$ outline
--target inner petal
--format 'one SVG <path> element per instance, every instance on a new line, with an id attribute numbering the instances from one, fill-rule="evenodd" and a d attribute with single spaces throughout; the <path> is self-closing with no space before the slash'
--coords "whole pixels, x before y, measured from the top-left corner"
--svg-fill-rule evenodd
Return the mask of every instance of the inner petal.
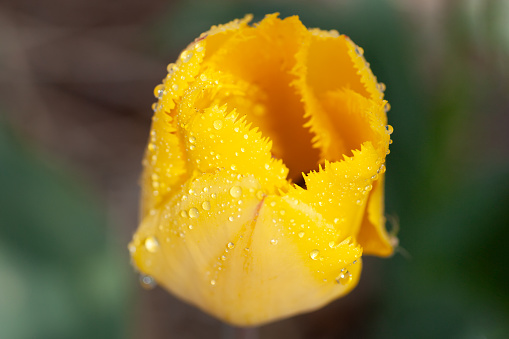
<path id="1" fill-rule="evenodd" d="M 300 48 L 305 36 L 308 32 L 296 17 L 291 17 L 284 20 L 276 20 L 276 16 L 269 16 L 256 27 L 247 27 L 239 31 L 222 46 L 221 52 L 205 58 L 205 64 L 209 67 L 232 74 L 247 89 L 237 94 L 223 91 L 218 93 L 230 109 L 236 108 L 239 113 L 247 115 L 247 120 L 260 129 L 263 135 L 269 137 L 273 142 L 272 152 L 274 157 L 283 159 L 284 163 L 288 166 L 290 179 L 297 180 L 301 177 L 301 173 L 316 169 L 319 159 L 319 150 L 312 147 L 313 134 L 304 125 L 306 121 L 304 108 L 300 96 L 290 84 L 297 78 L 291 71 L 296 64 L 295 55 Z M 208 38 L 207 44 L 213 46 L 215 42 L 214 35 Z"/>
<path id="2" fill-rule="evenodd" d="M 382 93 L 378 91 L 376 81 L 360 53 L 356 51 L 356 47 L 346 36 L 337 36 L 331 33 L 312 29 L 308 43 L 304 45 L 297 55 L 297 66 L 294 71 L 298 79 L 294 84 L 302 96 L 310 129 L 315 135 L 313 147 L 320 149 L 320 161 L 341 161 L 344 155 L 353 156 L 353 150 L 359 150 L 364 142 L 369 141 L 378 149 L 385 127 L 385 113 L 383 109 Z"/>

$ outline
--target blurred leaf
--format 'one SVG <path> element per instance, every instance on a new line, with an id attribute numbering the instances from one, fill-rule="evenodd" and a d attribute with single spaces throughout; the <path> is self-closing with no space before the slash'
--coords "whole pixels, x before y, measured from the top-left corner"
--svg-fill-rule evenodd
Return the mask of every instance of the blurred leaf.
<path id="1" fill-rule="evenodd" d="M 127 255 L 121 255 L 120 249 L 113 246 L 106 231 L 106 218 L 95 197 L 85 190 L 84 186 L 71 178 L 47 158 L 43 159 L 26 145 L 0 120 L 0 279 L 0 338 L 125 338 L 128 330 L 126 307 L 131 286 L 127 282 L 128 262 Z"/>

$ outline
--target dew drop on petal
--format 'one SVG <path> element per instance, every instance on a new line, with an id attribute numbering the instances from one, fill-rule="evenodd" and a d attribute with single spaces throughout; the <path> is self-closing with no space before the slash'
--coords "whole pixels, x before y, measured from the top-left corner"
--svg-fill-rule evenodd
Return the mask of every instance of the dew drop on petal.
<path id="1" fill-rule="evenodd" d="M 188 215 L 186 211 L 184 210 L 183 209 L 180 213 L 181 217 L 186 218 L 188 217 Z"/>
<path id="2" fill-rule="evenodd" d="M 199 216 L 199 212 L 198 209 L 193 207 L 193 208 L 190 209 L 188 213 L 190 218 L 197 218 Z"/>
<path id="3" fill-rule="evenodd" d="M 145 275 L 141 274 L 139 279 L 142 287 L 147 290 L 153 289 L 156 285 L 154 278 L 148 275 Z"/>
<path id="4" fill-rule="evenodd" d="M 197 52 L 199 52 L 203 51 L 204 47 L 204 43 L 200 41 L 201 42 L 197 42 L 194 47 Z"/>
<path id="5" fill-rule="evenodd" d="M 131 254 L 134 254 L 136 251 L 136 246 L 134 244 L 130 243 L 128 246 L 128 249 Z"/>
<path id="6" fill-rule="evenodd" d="M 385 127 L 386 129 L 386 133 L 390 135 L 393 133 L 394 129 L 391 125 L 386 125 Z"/>
<path id="7" fill-rule="evenodd" d="M 270 242 L 272 245 L 276 245 L 278 242 L 278 240 L 276 239 L 271 239 Z"/>
<path id="8" fill-rule="evenodd" d="M 157 239 L 153 236 L 150 236 L 146 238 L 144 242 L 144 245 L 147 251 L 154 253 L 159 249 L 159 244 Z"/>
<path id="9" fill-rule="evenodd" d="M 237 186 L 233 186 L 230 190 L 230 195 L 235 198 L 240 198 L 242 195 L 242 191 L 241 187 Z"/>
<path id="10" fill-rule="evenodd" d="M 210 285 L 215 286 L 216 284 L 216 280 L 212 279 L 211 281 L 210 279 Z"/>
<path id="11" fill-rule="evenodd" d="M 260 191 L 257 191 L 256 196 L 259 200 L 262 200 L 264 197 L 264 192 L 262 190 L 258 190 Z"/>
<path id="12" fill-rule="evenodd" d="M 319 257 L 320 251 L 317 249 L 312 250 L 309 254 L 310 258 L 313 260 L 318 260 L 318 255 Z"/>
<path id="13" fill-rule="evenodd" d="M 163 84 L 158 84 L 154 89 L 154 96 L 159 99 L 161 99 L 163 97 L 164 91 L 165 88 Z"/>
<path id="14" fill-rule="evenodd" d="M 234 247 L 234 243 L 233 242 L 229 242 L 227 245 L 228 250 L 229 249 L 233 249 Z"/>
<path id="15" fill-rule="evenodd" d="M 336 279 L 337 284 L 346 285 L 352 281 L 352 274 L 348 271 L 343 271 L 345 272 L 341 272 L 339 276 Z"/>
<path id="16" fill-rule="evenodd" d="M 304 232 L 299 232 L 298 234 L 299 238 L 303 238 L 305 234 Z"/>
<path id="17" fill-rule="evenodd" d="M 181 56 L 181 60 L 185 63 L 189 62 L 193 55 L 193 52 L 189 51 L 185 50 L 187 51 L 182 52 Z"/>
<path id="18" fill-rule="evenodd" d="M 208 211 L 209 210 L 211 209 L 211 205 L 209 201 L 206 201 L 202 203 L 202 207 L 203 209 Z"/>
<path id="19" fill-rule="evenodd" d="M 222 120 L 215 120 L 213 123 L 213 127 L 217 130 L 219 130 L 223 127 L 223 123 Z"/>

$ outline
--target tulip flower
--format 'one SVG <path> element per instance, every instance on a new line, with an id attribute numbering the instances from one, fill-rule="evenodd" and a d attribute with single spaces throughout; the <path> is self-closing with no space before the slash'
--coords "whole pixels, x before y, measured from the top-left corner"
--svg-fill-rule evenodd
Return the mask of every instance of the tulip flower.
<path id="1" fill-rule="evenodd" d="M 255 25 L 249 25 L 251 16 L 212 28 L 189 45 L 174 64 L 168 65 L 168 75 L 155 90 L 154 116 L 143 165 L 140 225 L 129 246 L 134 265 L 142 273 L 180 298 L 232 325 L 253 326 L 317 309 L 351 291 L 359 281 L 363 255 L 390 256 L 393 251 L 391 239 L 385 228 L 384 207 L 384 172 L 392 128 L 387 122 L 388 103 L 384 99 L 384 85 L 377 82 L 363 56 L 363 51 L 346 36 L 334 31 L 306 29 L 296 16 L 282 20 L 274 13 Z"/>

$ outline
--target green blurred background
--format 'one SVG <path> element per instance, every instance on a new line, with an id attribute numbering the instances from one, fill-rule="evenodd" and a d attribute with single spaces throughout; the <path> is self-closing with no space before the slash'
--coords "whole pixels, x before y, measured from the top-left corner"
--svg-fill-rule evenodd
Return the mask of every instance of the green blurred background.
<path id="1" fill-rule="evenodd" d="M 509 338 L 509 54 L 509 1 L 372 0 L 314 1 L 182 1 L 20 0 L 0 2 L 0 338 L 221 338 L 226 334 L 222 323 L 181 302 L 159 288 L 147 292 L 138 285 L 138 277 L 130 267 L 126 245 L 137 224 L 138 179 L 142 154 L 149 131 L 153 87 L 165 76 L 165 68 L 189 42 L 212 25 L 253 13 L 258 21 L 265 13 L 280 12 L 282 17 L 298 14 L 306 26 L 339 30 L 365 49 L 365 56 L 379 80 L 387 85 L 386 96 L 392 107 L 388 119 L 395 129 L 388 165 L 386 209 L 390 228 L 399 235 L 401 248 L 391 259 L 367 258 L 360 285 L 351 294 L 318 311 L 261 327 L 261 338 Z"/>

